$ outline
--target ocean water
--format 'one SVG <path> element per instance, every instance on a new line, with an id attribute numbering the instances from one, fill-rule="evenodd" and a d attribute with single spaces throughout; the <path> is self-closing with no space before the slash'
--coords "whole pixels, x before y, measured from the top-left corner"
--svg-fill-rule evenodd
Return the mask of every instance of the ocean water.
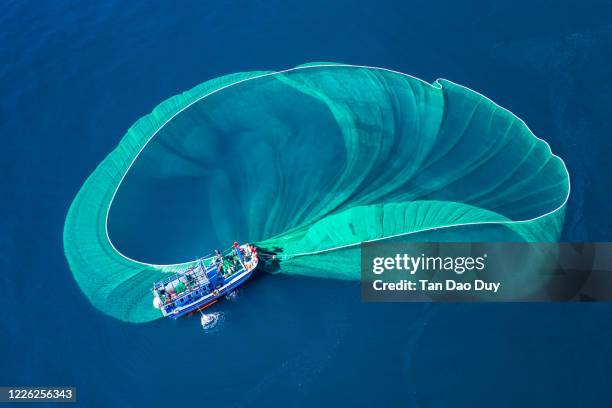
<path id="1" fill-rule="evenodd" d="M 84 180 L 135 120 L 147 113 L 160 101 L 213 77 L 236 71 L 288 68 L 307 61 L 332 61 L 387 67 L 430 81 L 442 76 L 481 92 L 515 113 L 566 162 L 573 180 L 563 240 L 608 241 L 612 236 L 612 166 L 608 119 L 612 98 L 611 66 L 612 6 L 608 1 L 558 2 L 413 1 L 259 2 L 82 2 L 59 0 L 52 2 L 5 2 L 0 18 L 0 171 L 2 183 L 0 238 L 0 304 L 4 313 L 0 319 L 0 385 L 76 385 L 80 405 L 133 407 L 204 403 L 234 406 L 460 406 L 611 406 L 608 375 L 612 359 L 612 308 L 605 304 L 361 304 L 358 283 L 289 276 L 259 274 L 241 289 L 235 299 L 218 304 L 213 311 L 222 315 L 216 327 L 203 331 L 198 318 L 134 325 L 116 321 L 95 310 L 77 288 L 62 253 L 62 229 L 68 206 Z"/>

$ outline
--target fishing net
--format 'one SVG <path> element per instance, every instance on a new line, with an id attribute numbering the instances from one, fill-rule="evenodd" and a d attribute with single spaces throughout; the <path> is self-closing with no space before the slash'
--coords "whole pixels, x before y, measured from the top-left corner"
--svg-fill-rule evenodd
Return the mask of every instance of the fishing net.
<path id="1" fill-rule="evenodd" d="M 564 163 L 513 114 L 472 90 L 442 79 L 430 84 L 403 74 L 382 69 L 331 64 L 312 64 L 277 73 L 255 72 L 231 75 L 209 81 L 166 101 L 131 127 L 114 151 L 95 170 L 78 193 L 68 213 L 64 231 L 65 252 L 76 281 L 93 304 L 102 311 L 122 320 L 138 322 L 160 317 L 151 304 L 150 289 L 154 281 L 213 248 L 225 248 L 234 241 L 253 242 L 280 255 L 280 272 L 332 278 L 359 279 L 359 242 L 375 240 L 429 241 L 556 241 L 560 235 L 569 188 L 569 177 Z"/>

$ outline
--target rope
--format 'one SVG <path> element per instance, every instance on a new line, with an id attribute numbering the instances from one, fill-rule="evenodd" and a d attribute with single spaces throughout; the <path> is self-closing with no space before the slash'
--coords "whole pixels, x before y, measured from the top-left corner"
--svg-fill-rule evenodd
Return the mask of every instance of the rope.
<path id="1" fill-rule="evenodd" d="M 511 220 L 503 221 L 487 221 L 463 223 L 450 225 L 438 226 L 412 231 L 400 233 L 393 235 L 363 241 L 315 251 L 293 254 L 287 254 L 277 255 L 278 260 L 288 260 L 296 257 L 316 255 L 337 250 L 359 246 L 362 244 L 380 241 L 417 233 L 431 231 L 441 229 L 477 225 L 492 225 L 515 224 L 525 223 L 533 221 L 549 214 L 557 210 L 554 210 L 550 212 L 535 218 L 527 220 L 519 220 L 515 221 Z"/>

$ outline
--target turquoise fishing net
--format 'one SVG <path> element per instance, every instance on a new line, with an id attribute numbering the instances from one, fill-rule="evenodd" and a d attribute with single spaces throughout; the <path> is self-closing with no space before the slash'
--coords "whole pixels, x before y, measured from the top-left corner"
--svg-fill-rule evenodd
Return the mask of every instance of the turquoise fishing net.
<path id="1" fill-rule="evenodd" d="M 277 251 L 281 260 L 279 272 L 331 278 L 359 279 L 359 243 L 372 240 L 513 241 L 556 241 L 560 235 L 569 188 L 569 177 L 563 161 L 552 154 L 547 143 L 535 137 L 521 120 L 482 95 L 443 79 L 430 84 L 406 75 L 382 69 L 331 64 L 312 64 L 278 73 L 256 72 L 230 75 L 204 83 L 159 105 L 152 113 L 139 120 L 85 182 L 69 210 L 64 231 L 65 253 L 77 283 L 94 306 L 108 314 L 125 321 L 140 322 L 160 317 L 151 304 L 150 285 L 170 271 L 216 247 L 224 248 L 237 239 Z"/>

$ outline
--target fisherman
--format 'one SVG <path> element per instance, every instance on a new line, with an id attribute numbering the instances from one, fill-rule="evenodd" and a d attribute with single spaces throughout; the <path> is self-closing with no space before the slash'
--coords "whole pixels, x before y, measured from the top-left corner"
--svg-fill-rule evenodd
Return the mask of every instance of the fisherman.
<path id="1" fill-rule="evenodd" d="M 222 262 L 223 258 L 221 252 L 219 250 L 215 249 L 214 251 L 215 255 L 215 262 Z"/>
<path id="2" fill-rule="evenodd" d="M 249 260 L 255 258 L 257 258 L 257 251 L 256 247 L 250 244 L 247 244 L 247 257 Z"/>
<path id="3" fill-rule="evenodd" d="M 245 262 L 244 261 L 244 255 L 242 250 L 237 242 L 234 242 L 233 244 L 233 248 L 241 263 Z"/>
<path id="4" fill-rule="evenodd" d="M 216 249 L 215 248 L 215 253 L 214 262 L 216 266 L 218 271 L 222 274 L 223 274 L 223 257 L 221 253 Z"/>

